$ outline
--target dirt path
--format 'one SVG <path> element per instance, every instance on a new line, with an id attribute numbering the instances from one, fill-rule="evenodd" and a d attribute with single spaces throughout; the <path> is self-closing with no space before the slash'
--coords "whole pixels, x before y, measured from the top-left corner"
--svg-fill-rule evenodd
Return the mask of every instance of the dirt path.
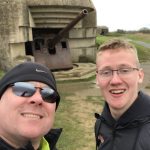
<path id="1" fill-rule="evenodd" d="M 150 44 L 148 43 L 147 43 L 140 41 L 135 41 L 134 39 L 134 42 L 147 48 L 150 48 Z"/>

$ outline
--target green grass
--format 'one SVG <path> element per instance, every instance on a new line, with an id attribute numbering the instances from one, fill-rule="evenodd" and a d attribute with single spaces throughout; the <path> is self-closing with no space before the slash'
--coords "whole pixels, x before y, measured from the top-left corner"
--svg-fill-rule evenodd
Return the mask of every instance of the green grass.
<path id="1" fill-rule="evenodd" d="M 112 38 L 117 38 L 115 37 L 120 38 L 130 39 L 138 41 L 142 41 L 146 43 L 150 43 L 150 34 L 144 34 L 140 33 L 130 34 L 129 33 L 123 34 L 115 32 L 113 33 L 109 33 L 109 34 L 105 36 L 101 35 L 98 35 L 96 38 L 96 43 L 99 45 L 103 43 L 105 41 Z"/>
<path id="2" fill-rule="evenodd" d="M 91 102 L 91 104 L 102 105 L 103 107 L 104 103 L 104 98 L 101 96 L 87 96 L 86 101 Z"/>
<path id="3" fill-rule="evenodd" d="M 100 35 L 96 37 L 96 41 L 97 47 L 103 43 L 107 40 L 113 38 L 119 37 L 120 38 L 128 39 L 132 39 L 133 41 L 131 41 L 132 45 L 133 43 L 137 49 L 139 57 L 140 62 L 143 62 L 150 61 L 150 48 L 145 48 L 145 47 L 135 43 L 134 44 L 134 40 L 137 41 L 141 41 L 146 43 L 150 43 L 150 34 L 125 34 L 115 33 L 111 33 L 106 36 L 102 36 Z"/>
<path id="4" fill-rule="evenodd" d="M 117 37 L 123 38 L 127 38 L 121 34 L 117 33 L 109 33 L 109 34 L 105 36 L 101 35 L 98 35 L 96 38 L 96 45 L 98 46 L 102 44 L 106 41 L 113 38 L 119 38 Z"/>
<path id="5" fill-rule="evenodd" d="M 95 75 L 93 75 L 87 78 L 79 79 L 74 79 L 70 80 L 72 79 L 68 80 L 61 80 L 59 81 L 58 79 L 57 83 L 68 83 L 81 82 L 87 82 L 95 79 Z"/>
<path id="6" fill-rule="evenodd" d="M 84 147 L 85 141 L 86 140 L 82 137 L 86 136 L 84 132 L 84 128 L 80 125 L 80 118 L 74 117 L 76 116 L 72 115 L 73 113 L 73 101 L 69 100 L 66 99 L 66 96 L 72 95 L 73 97 L 73 93 L 69 94 L 69 95 L 65 93 L 60 93 L 61 97 L 61 103 L 57 112 L 56 113 L 55 123 L 54 127 L 57 128 L 63 128 L 63 131 L 60 137 L 59 141 L 57 145 L 58 149 L 63 150 L 76 150 L 81 147 Z"/>
<path id="7" fill-rule="evenodd" d="M 1 69 L 0 71 L 0 78 L 5 74 Z"/>
<path id="8" fill-rule="evenodd" d="M 83 122 L 82 118 L 78 117 L 74 114 L 74 109 L 73 107 L 75 102 L 67 98 L 68 96 L 72 96 L 75 94 L 71 93 L 69 95 L 67 90 L 66 92 L 60 93 L 61 97 L 61 101 L 58 109 L 56 113 L 56 115 L 54 127 L 57 128 L 63 128 L 63 131 L 57 144 L 57 148 L 61 150 L 77 150 L 82 149 L 87 146 L 87 144 L 89 137 L 91 137 L 86 131 L 85 133 L 85 128 L 82 122 Z M 98 105 L 104 104 L 104 100 L 99 96 L 88 96 L 85 101 L 87 101 L 91 103 L 91 105 L 94 103 Z M 89 123 L 91 120 L 90 118 L 94 118 L 94 114 L 91 114 L 89 111 Z M 94 130 L 94 121 L 93 123 L 93 132 Z M 91 134 L 92 131 L 89 131 L 89 134 Z M 94 142 L 94 137 L 93 139 L 93 144 Z M 79 107 L 81 106 L 79 105 L 78 105 Z M 91 150 L 93 150 L 92 149 L 88 149 Z M 95 148 L 93 149 L 94 150 Z"/>
<path id="9" fill-rule="evenodd" d="M 150 48 L 146 48 L 143 46 L 137 44 L 133 42 L 132 43 L 136 46 L 138 53 L 139 59 L 141 63 L 144 62 L 150 61 Z"/>
<path id="10" fill-rule="evenodd" d="M 150 34 L 147 34 L 137 33 L 135 34 L 125 34 L 124 37 L 134 40 L 141 41 L 148 43 L 150 43 Z"/>
<path id="11" fill-rule="evenodd" d="M 100 35 L 96 37 L 96 45 L 98 46 L 102 44 L 107 40 L 111 38 L 112 37 L 106 36 L 100 36 Z"/>

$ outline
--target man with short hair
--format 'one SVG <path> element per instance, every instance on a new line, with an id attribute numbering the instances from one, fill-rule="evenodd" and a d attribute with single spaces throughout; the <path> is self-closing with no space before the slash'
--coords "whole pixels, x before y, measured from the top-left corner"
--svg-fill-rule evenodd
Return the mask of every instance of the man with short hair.
<path id="1" fill-rule="evenodd" d="M 56 110 L 59 104 L 60 98 L 58 91 L 57 91 L 55 79 L 51 71 L 46 67 L 40 64 L 36 63 L 28 62 L 20 64 L 13 68 L 8 72 L 5 75 L 0 82 L 0 142 L 0 150 L 56 150 L 56 143 L 59 137 L 60 132 L 52 134 L 52 129 L 54 121 L 55 115 Z"/>
<path id="2" fill-rule="evenodd" d="M 95 130 L 96 136 L 97 150 L 146 150 L 150 149 L 150 141 L 149 143 L 150 135 L 150 97 L 139 90 L 139 84 L 143 83 L 144 74 L 143 70 L 140 65 L 136 49 L 134 46 L 125 40 L 116 39 L 112 39 L 101 45 L 97 54 L 96 64 L 97 68 L 96 75 L 96 80 L 97 84 L 100 88 L 102 94 L 105 99 L 105 103 L 103 111 L 101 115 L 96 115 L 97 119 Z"/>

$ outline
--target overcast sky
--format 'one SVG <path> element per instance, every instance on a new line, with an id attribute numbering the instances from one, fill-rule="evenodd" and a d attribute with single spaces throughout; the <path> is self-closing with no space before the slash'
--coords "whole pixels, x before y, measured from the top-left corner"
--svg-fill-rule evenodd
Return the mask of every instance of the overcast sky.
<path id="1" fill-rule="evenodd" d="M 101 26 L 104 25 L 108 27 L 109 29 L 109 31 L 116 31 L 117 29 L 130 30 L 138 30 L 143 27 L 149 27 L 150 29 L 150 0 L 92 0 L 97 12 L 97 25 Z"/>

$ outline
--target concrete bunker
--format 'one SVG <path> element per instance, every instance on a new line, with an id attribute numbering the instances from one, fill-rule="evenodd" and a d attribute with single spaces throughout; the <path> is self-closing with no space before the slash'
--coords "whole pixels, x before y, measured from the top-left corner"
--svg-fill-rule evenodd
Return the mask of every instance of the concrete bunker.
<path id="1" fill-rule="evenodd" d="M 35 1 L 21 0 L 20 1 L 14 0 L 10 1 L 4 0 L 2 6 L 1 4 L 0 9 L 3 13 L 1 15 L 2 17 L 0 26 L 2 35 L 2 39 L 0 41 L 2 46 L 0 49 L 1 52 L 0 57 L 0 65 L 2 69 L 7 70 L 13 66 L 21 62 L 26 61 L 35 61 L 43 64 L 47 66 L 52 70 L 65 69 L 69 69 L 73 67 L 73 63 L 81 61 L 82 56 L 86 57 L 89 62 L 95 62 L 95 54 L 96 48 L 95 44 L 96 30 L 96 15 L 95 8 L 89 0 L 86 0 L 82 3 L 78 0 L 76 4 L 74 1 L 69 1 L 59 0 L 52 1 L 44 0 L 46 1 L 33 0 Z"/>

